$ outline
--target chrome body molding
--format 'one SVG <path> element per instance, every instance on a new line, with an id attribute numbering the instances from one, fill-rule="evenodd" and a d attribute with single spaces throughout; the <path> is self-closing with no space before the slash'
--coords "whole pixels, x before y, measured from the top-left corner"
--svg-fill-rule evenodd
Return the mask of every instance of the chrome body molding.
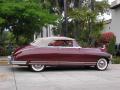
<path id="1" fill-rule="evenodd" d="M 97 62 L 71 62 L 67 61 L 69 62 L 63 61 L 57 61 L 59 62 L 55 61 L 48 61 L 50 62 L 46 61 L 30 61 L 29 65 L 30 64 L 36 64 L 49 65 L 96 65 Z"/>
<path id="2" fill-rule="evenodd" d="M 26 65 L 27 63 L 27 61 L 11 61 L 11 64 L 16 65 Z"/>
<path id="3" fill-rule="evenodd" d="M 8 64 L 17 65 L 21 65 L 34 64 L 48 65 L 96 65 L 97 62 L 76 62 L 62 61 L 48 61 L 50 62 L 46 61 L 30 61 L 28 64 L 27 61 L 15 61 L 13 57 L 12 56 L 8 56 Z"/>
<path id="4" fill-rule="evenodd" d="M 15 61 L 13 57 L 9 56 L 8 57 L 8 64 L 17 65 L 26 65 L 27 63 L 27 61 Z"/>

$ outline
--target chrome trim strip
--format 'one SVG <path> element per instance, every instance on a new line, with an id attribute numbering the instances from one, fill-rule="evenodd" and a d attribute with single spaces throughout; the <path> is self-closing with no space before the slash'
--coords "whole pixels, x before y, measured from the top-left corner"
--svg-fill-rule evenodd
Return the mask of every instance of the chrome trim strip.
<path id="1" fill-rule="evenodd" d="M 67 63 L 97 63 L 95 62 L 75 62 L 63 61 L 29 61 L 32 62 L 58 62 L 59 63 L 61 62 L 64 63 L 62 62 Z"/>
<path id="2" fill-rule="evenodd" d="M 10 62 L 14 65 L 23 65 L 27 64 L 27 61 L 12 61 Z"/>
<path id="3" fill-rule="evenodd" d="M 70 62 L 62 61 L 64 62 L 58 61 L 48 61 L 50 62 L 46 61 L 32 61 L 28 64 L 36 64 L 41 63 L 39 64 L 44 64 L 55 65 L 53 64 L 60 65 L 66 65 L 64 64 L 73 65 L 94 65 L 98 62 Z"/>

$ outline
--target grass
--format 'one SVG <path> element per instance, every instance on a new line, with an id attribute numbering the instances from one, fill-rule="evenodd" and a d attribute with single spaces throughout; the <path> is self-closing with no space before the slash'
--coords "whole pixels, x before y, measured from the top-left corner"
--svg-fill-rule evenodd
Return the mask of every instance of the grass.
<path id="1" fill-rule="evenodd" d="M 112 63 L 115 64 L 120 64 L 120 56 L 114 56 L 112 60 Z"/>

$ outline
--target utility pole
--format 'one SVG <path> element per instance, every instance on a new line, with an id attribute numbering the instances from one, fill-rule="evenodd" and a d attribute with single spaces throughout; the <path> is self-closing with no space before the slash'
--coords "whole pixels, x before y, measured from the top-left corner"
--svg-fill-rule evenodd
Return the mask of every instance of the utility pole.
<path id="1" fill-rule="evenodd" d="M 67 21 L 67 0 L 64 0 L 64 26 L 65 24 L 64 32 L 64 36 L 67 36 L 68 31 L 67 28 L 68 30 Z"/>

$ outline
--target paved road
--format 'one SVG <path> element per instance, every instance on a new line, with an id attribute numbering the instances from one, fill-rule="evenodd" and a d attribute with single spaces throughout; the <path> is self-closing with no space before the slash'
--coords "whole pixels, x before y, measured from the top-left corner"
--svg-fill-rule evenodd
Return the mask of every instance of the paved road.
<path id="1" fill-rule="evenodd" d="M 97 71 L 91 68 L 84 68 L 80 67 L 70 68 L 57 67 L 52 68 L 48 68 L 43 72 L 32 72 L 27 69 L 27 67 L 14 66 L 14 68 L 11 67 L 13 66 L 0 66 L 0 90 L 37 90 L 119 90 L 120 88 L 120 65 L 116 65 L 114 64 L 105 71 Z"/>

